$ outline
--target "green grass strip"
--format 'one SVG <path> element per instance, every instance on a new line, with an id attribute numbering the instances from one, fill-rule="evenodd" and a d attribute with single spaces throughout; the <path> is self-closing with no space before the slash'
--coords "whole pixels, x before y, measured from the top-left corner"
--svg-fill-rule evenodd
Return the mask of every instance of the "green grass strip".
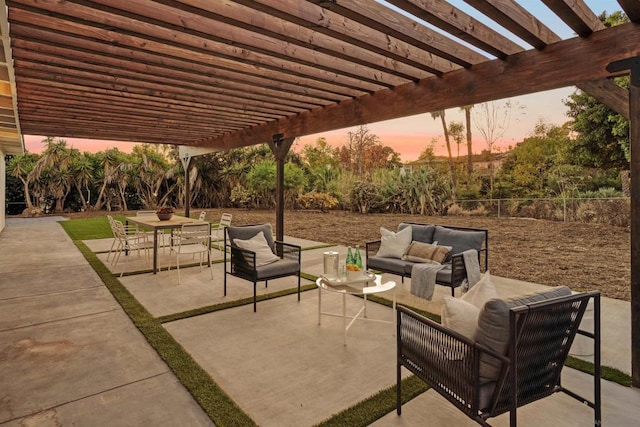
<path id="1" fill-rule="evenodd" d="M 241 299 L 227 302 L 198 308 L 181 312 L 158 317 L 157 320 L 162 323 L 166 323 L 179 320 L 210 313 L 230 308 L 233 308 L 253 304 L 253 296 Z M 297 292 L 297 287 L 257 296 L 255 301 L 258 302 L 298 293 Z M 317 289 L 315 284 L 301 285 L 301 292 Z"/>
<path id="2" fill-rule="evenodd" d="M 178 379 L 191 394 L 215 424 L 220 427 L 231 426 L 255 426 L 256 424 L 215 382 L 211 377 L 171 335 L 166 331 L 159 320 L 154 318 L 111 273 L 82 241 L 74 241 L 77 247 L 130 318 L 134 324 L 169 367 Z"/>
<path id="3" fill-rule="evenodd" d="M 319 427 L 342 427 L 346 426 L 353 427 L 361 426 L 363 427 L 367 426 L 396 409 L 396 386 L 395 385 L 383 390 L 347 409 L 339 413 L 316 425 Z M 401 393 L 401 400 L 403 404 L 422 394 L 431 387 L 413 375 L 402 380 Z"/>

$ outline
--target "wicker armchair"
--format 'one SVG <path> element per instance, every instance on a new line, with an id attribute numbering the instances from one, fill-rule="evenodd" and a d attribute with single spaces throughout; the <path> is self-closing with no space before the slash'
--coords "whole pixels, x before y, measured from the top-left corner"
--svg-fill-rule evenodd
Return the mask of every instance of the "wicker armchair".
<path id="1" fill-rule="evenodd" d="M 227 274 L 253 282 L 253 299 L 254 313 L 256 310 L 256 290 L 258 281 L 264 281 L 267 288 L 269 280 L 289 276 L 297 276 L 297 285 L 298 301 L 300 301 L 301 271 L 301 247 L 274 240 L 270 223 L 262 225 L 253 225 L 230 227 L 226 227 L 226 233 L 224 233 L 224 260 L 225 264 L 224 287 L 224 295 L 227 295 Z M 273 253 L 280 259 L 262 266 L 257 260 L 256 252 L 238 247 L 235 240 L 245 240 L 253 238 L 261 232 L 263 232 L 268 245 Z M 230 263 L 226 263 L 228 255 Z"/>
<path id="2" fill-rule="evenodd" d="M 474 341 L 403 307 L 397 309 L 397 414 L 401 415 L 401 367 L 403 366 L 424 381 L 469 417 L 481 425 L 488 426 L 487 419 L 510 411 L 510 426 L 517 426 L 516 411 L 519 407 L 561 391 L 593 408 L 595 426 L 601 426 L 600 352 L 600 293 L 596 292 L 568 295 L 510 307 L 503 306 L 502 312 L 505 318 L 504 330 L 508 341 L 497 351 L 482 344 L 477 330 Z M 560 380 L 561 372 L 576 333 L 592 338 L 594 342 L 594 398 L 593 402 L 563 387 Z M 579 325 L 590 299 L 594 300 L 594 332 L 579 331 Z M 477 324 L 482 327 L 482 311 Z"/>

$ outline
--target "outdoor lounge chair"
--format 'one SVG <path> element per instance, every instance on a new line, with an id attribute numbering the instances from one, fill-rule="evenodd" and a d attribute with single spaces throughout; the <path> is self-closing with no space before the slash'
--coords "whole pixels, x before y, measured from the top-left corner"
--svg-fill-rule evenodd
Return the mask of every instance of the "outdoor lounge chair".
<path id="1" fill-rule="evenodd" d="M 227 227 L 224 236 L 224 260 L 225 264 L 224 287 L 224 295 L 227 295 L 227 274 L 253 282 L 253 301 L 254 313 L 256 310 L 256 290 L 258 281 L 265 281 L 266 288 L 269 280 L 289 276 L 297 276 L 298 302 L 300 298 L 301 247 L 274 240 L 270 223 L 263 225 L 254 225 Z M 229 263 L 226 262 L 229 255 Z"/>
<path id="2" fill-rule="evenodd" d="M 401 416 L 401 367 L 403 366 L 425 382 L 465 414 L 479 424 L 488 426 L 487 419 L 510 411 L 510 426 L 517 426 L 516 408 L 561 391 L 593 408 L 595 426 L 601 426 L 600 352 L 600 293 L 596 291 L 572 295 L 567 287 L 558 287 L 544 293 L 504 300 L 490 299 L 480 313 L 474 339 L 470 339 L 452 330 L 402 307 L 397 309 L 397 414 Z M 563 387 L 560 380 L 561 373 L 576 333 L 592 338 L 594 342 L 594 400 L 590 401 Z M 579 326 L 590 299 L 594 299 L 594 332 L 580 331 Z"/>

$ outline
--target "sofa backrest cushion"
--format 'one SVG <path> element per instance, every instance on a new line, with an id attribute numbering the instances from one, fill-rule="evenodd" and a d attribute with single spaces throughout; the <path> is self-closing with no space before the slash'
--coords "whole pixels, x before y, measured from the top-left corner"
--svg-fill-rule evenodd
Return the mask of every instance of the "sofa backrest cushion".
<path id="1" fill-rule="evenodd" d="M 408 227 L 412 227 L 412 241 L 416 241 L 424 243 L 434 243 L 434 232 L 436 227 L 434 225 L 426 224 L 418 224 L 400 223 L 398 227 L 398 232 Z"/>
<path id="2" fill-rule="evenodd" d="M 259 225 L 255 225 L 232 227 L 231 226 L 226 228 L 229 237 L 232 245 L 237 246 L 234 242 L 235 239 L 248 240 L 252 238 L 262 231 L 267 242 L 270 248 L 274 251 L 275 249 L 275 242 L 274 242 L 271 224 L 263 224 Z"/>
<path id="3" fill-rule="evenodd" d="M 452 255 L 458 254 L 470 249 L 474 249 L 479 252 L 480 252 L 486 234 L 482 231 L 471 231 L 450 229 L 442 226 L 435 226 L 433 237 L 433 240 L 438 242 L 438 245 L 450 246 L 453 248 L 445 260 L 445 262 L 450 261 Z"/>
<path id="4" fill-rule="evenodd" d="M 509 312 L 511 308 L 560 297 L 572 295 L 570 289 L 565 286 L 559 286 L 523 296 L 504 299 L 492 299 L 486 302 L 479 315 L 475 338 L 476 342 L 501 354 L 506 354 L 509 340 Z M 497 380 L 502 364 L 498 359 L 483 353 L 480 360 L 480 378 L 483 383 Z"/>

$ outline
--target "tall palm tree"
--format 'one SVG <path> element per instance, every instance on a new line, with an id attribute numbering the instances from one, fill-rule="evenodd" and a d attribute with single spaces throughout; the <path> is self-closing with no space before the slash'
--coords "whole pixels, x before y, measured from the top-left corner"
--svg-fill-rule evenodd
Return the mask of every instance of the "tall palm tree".
<path id="1" fill-rule="evenodd" d="M 450 138 L 446 122 L 444 110 L 439 110 L 430 113 L 431 117 L 434 119 L 440 118 L 445 138 L 446 146 L 448 153 L 448 160 L 450 171 L 453 188 L 457 188 L 457 180 L 455 168 L 455 164 L 453 159 L 450 141 Z"/>
<path id="2" fill-rule="evenodd" d="M 94 168 L 89 156 L 78 153 L 74 155 L 73 153 L 70 166 L 73 176 L 73 182 L 78 192 L 82 205 L 82 209 L 86 212 L 89 208 L 90 200 L 88 200 L 90 196 L 90 185 L 92 182 L 94 175 Z M 85 198 L 85 193 L 87 194 L 87 198 Z"/>
<path id="3" fill-rule="evenodd" d="M 470 179 L 473 171 L 472 148 L 472 142 L 471 119 L 471 110 L 474 106 L 473 104 L 471 105 L 466 105 L 459 108 L 464 111 L 465 115 L 466 136 L 467 148 L 467 168 L 468 178 Z"/>

